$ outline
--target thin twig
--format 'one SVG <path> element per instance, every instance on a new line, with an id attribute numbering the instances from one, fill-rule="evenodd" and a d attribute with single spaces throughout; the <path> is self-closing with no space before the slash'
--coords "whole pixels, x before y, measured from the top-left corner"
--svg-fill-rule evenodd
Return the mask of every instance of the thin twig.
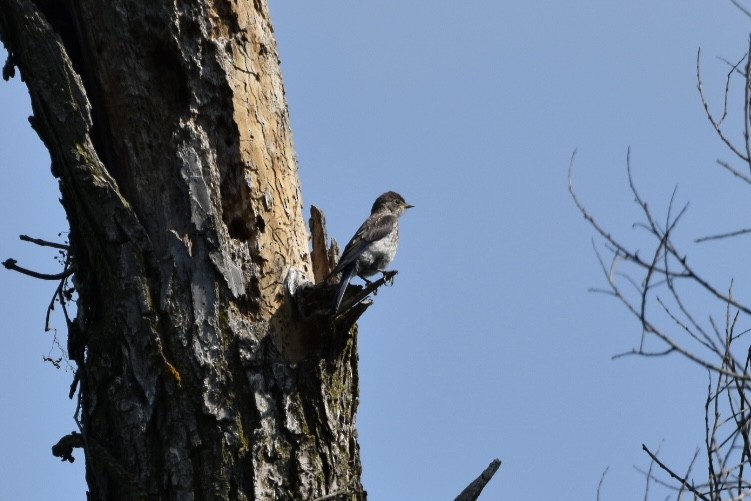
<path id="1" fill-rule="evenodd" d="M 699 453 L 699 449 L 697 449 L 694 454 L 691 461 L 690 462 L 686 472 L 685 478 L 688 478 L 693 467 L 698 457 Z M 680 501 L 680 499 L 684 490 L 684 489 L 683 485 L 681 487 L 678 494 L 678 501 Z"/>
<path id="2" fill-rule="evenodd" d="M 605 468 L 605 469 L 601 475 L 600 479 L 598 484 L 597 491 L 596 501 L 601 501 L 601 491 L 604 484 L 604 481 L 607 474 L 609 470 L 609 466 Z"/>
<path id="3" fill-rule="evenodd" d="M 698 238 L 694 240 L 695 243 L 699 243 L 712 240 L 716 240 L 733 237 L 749 233 L 751 233 L 751 227 L 746 229 L 736 230 L 736 231 L 720 234 Z"/>
<path id="4" fill-rule="evenodd" d="M 54 309 L 55 301 L 59 301 L 67 324 L 70 325 L 71 321 L 67 311 L 66 300 L 63 293 L 69 274 L 66 274 L 60 281 L 54 293 L 48 306 L 45 318 L 45 331 L 50 331 L 50 320 L 51 314 Z M 70 270 L 71 264 L 71 257 L 68 253 L 64 267 L 64 273 L 66 270 Z"/>
<path id="5" fill-rule="evenodd" d="M 729 91 L 730 77 L 744 59 L 741 59 L 730 71 L 727 76 L 724 98 L 723 116 L 717 121 L 710 110 L 709 105 L 703 90 L 703 83 L 701 77 L 700 59 L 701 55 L 700 48 L 697 53 L 696 71 L 697 83 L 697 88 L 699 92 L 701 101 L 704 107 L 706 115 L 712 126 L 721 139 L 728 147 L 735 154 L 744 161 L 749 161 L 749 157 L 745 155 L 738 149 L 734 145 L 724 134 L 722 127 L 722 123 L 727 115 L 727 106 Z"/>
<path id="6" fill-rule="evenodd" d="M 654 467 L 655 461 L 653 460 L 649 463 L 649 467 L 645 475 L 646 485 L 645 483 L 644 497 L 644 501 L 648 501 L 649 495 L 650 486 L 652 481 L 656 480 L 652 472 Z M 661 446 L 661 444 L 658 448 L 658 453 Z"/>
<path id="7" fill-rule="evenodd" d="M 31 237 L 22 234 L 19 237 L 20 240 L 30 242 L 42 246 L 50 247 L 59 249 L 67 251 L 71 249 L 69 245 L 61 244 Z"/>
<path id="8" fill-rule="evenodd" d="M 744 103 L 744 140 L 746 149 L 746 153 L 745 157 L 747 162 L 751 160 L 751 116 L 749 116 L 749 107 L 750 105 L 749 100 L 751 97 L 751 57 L 746 57 L 746 69 L 744 94 L 745 98 Z M 751 38 L 750 36 L 749 41 L 750 48 L 747 54 L 751 54 Z"/>
<path id="9" fill-rule="evenodd" d="M 645 444 L 642 444 L 642 448 L 658 466 L 666 472 L 673 478 L 681 483 L 687 489 L 695 495 L 704 501 L 712 501 L 696 489 L 693 485 L 688 482 L 687 478 L 682 477 L 677 474 L 658 459 L 657 456 L 650 451 Z"/>
<path id="10" fill-rule="evenodd" d="M 749 184 L 751 184 L 751 178 L 742 173 L 731 166 L 726 162 L 717 159 L 717 164 L 721 166 L 727 170 L 736 177 L 740 179 Z"/>
<path id="11" fill-rule="evenodd" d="M 751 17 L 751 12 L 740 5 L 737 1 L 738 0 L 730 0 L 735 6 L 745 14 L 750 17 Z"/>

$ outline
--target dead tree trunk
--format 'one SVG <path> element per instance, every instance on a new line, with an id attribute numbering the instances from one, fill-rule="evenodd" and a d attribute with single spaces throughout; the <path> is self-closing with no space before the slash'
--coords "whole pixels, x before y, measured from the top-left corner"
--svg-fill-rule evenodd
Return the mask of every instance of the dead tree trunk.
<path id="1" fill-rule="evenodd" d="M 10 56 L 3 75 L 11 76 L 17 66 L 30 91 L 34 115 L 31 123 L 49 150 L 68 218 L 78 300 L 76 321 L 70 325 L 69 355 L 78 363 L 81 440 L 85 453 L 90 500 L 156 499 L 364 499 L 355 418 L 358 385 L 356 336 L 301 322 L 285 293 L 284 280 L 291 268 L 312 276 L 298 177 L 278 56 L 266 0 L 247 2 L 201 0 L 166 2 L 155 0 L 0 0 L 0 34 Z"/>

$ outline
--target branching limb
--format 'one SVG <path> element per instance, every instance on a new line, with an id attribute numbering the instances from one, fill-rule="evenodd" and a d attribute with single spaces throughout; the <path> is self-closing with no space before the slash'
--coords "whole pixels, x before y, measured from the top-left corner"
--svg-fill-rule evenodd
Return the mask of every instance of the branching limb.
<path id="1" fill-rule="evenodd" d="M 36 278 L 44 280 L 60 280 L 66 278 L 75 272 L 70 264 L 69 254 L 66 256 L 66 263 L 62 272 L 55 274 L 46 274 L 33 271 L 18 265 L 15 259 L 10 258 L 2 263 L 5 268 L 14 271 Z M 18 236 L 22 241 L 26 241 L 38 245 L 59 249 L 69 253 L 71 247 L 67 245 L 48 241 L 23 235 Z"/>
<path id="2" fill-rule="evenodd" d="M 685 250 L 677 245 L 676 228 L 687 212 L 688 203 L 676 210 L 676 190 L 672 193 L 664 220 L 649 206 L 636 187 L 628 152 L 626 163 L 630 191 L 641 213 L 641 219 L 633 227 L 645 231 L 650 240 L 647 252 L 612 235 L 589 211 L 578 198 L 572 180 L 573 154 L 569 167 L 569 190 L 578 210 L 604 241 L 605 257 L 599 245 L 595 245 L 595 252 L 608 287 L 598 291 L 617 298 L 641 324 L 641 338 L 638 347 L 614 357 L 629 355 L 657 357 L 676 353 L 707 370 L 709 379 L 704 407 L 703 447 L 696 451 L 684 475 L 660 461 L 658 455 L 642 445 L 651 459 L 645 492 L 645 501 L 653 484 L 673 490 L 679 500 L 686 498 L 714 501 L 740 500 L 751 496 L 751 480 L 746 478 L 751 462 L 751 352 L 746 335 L 751 329 L 744 325 L 751 317 L 751 307 L 736 298 L 732 288 L 717 287 L 709 274 L 700 273 L 688 259 Z M 751 49 L 750 37 L 748 50 L 740 61 L 730 64 L 725 80 L 724 99 L 721 116 L 714 116 L 704 91 L 701 72 L 701 52 L 697 53 L 696 76 L 700 98 L 710 124 L 723 142 L 747 167 L 739 169 L 721 160 L 717 163 L 740 180 L 751 186 Z M 728 118 L 731 78 L 742 76 L 744 87 L 743 145 L 733 143 L 724 129 Z M 692 304 L 708 298 L 713 305 L 719 300 L 725 310 L 725 325 L 723 330 L 713 313 L 696 312 Z M 732 238 L 751 233 L 750 227 L 694 239 L 696 243 Z M 707 476 L 700 482 L 692 480 L 692 472 L 701 454 Z M 671 478 L 662 479 L 654 477 L 653 469 L 666 471 Z M 647 340 L 658 340 L 657 350 L 646 344 Z"/>
<path id="3" fill-rule="evenodd" d="M 654 335 L 670 347 L 663 352 L 655 353 L 650 353 L 646 352 L 641 349 L 626 353 L 635 355 L 650 356 L 668 355 L 673 352 L 677 352 L 693 362 L 707 369 L 720 373 L 727 373 L 727 369 L 703 359 L 685 348 L 672 339 L 672 337 L 658 328 L 647 317 L 642 317 L 640 309 L 628 300 L 620 288 L 608 272 L 601 255 L 597 251 L 597 257 L 600 263 L 601 268 L 611 288 L 610 293 L 620 300 L 623 305 L 642 323 L 642 327 L 646 333 Z M 751 375 L 728 374 L 744 380 L 751 380 Z M 627 354 L 622 354 L 618 356 L 623 356 Z"/>

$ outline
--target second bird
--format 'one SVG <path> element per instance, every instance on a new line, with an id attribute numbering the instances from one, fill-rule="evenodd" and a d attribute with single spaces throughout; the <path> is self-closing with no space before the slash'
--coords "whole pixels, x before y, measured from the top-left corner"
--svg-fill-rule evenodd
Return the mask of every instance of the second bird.
<path id="1" fill-rule="evenodd" d="M 356 275 L 367 281 L 365 277 L 374 275 L 378 272 L 383 272 L 395 256 L 399 241 L 399 218 L 405 210 L 414 206 L 408 204 L 402 196 L 395 192 L 389 191 L 378 197 L 373 204 L 370 215 L 347 244 L 337 265 L 332 271 L 328 278 L 341 272 L 342 275 L 332 314 L 336 316 L 345 292 L 350 281 Z"/>

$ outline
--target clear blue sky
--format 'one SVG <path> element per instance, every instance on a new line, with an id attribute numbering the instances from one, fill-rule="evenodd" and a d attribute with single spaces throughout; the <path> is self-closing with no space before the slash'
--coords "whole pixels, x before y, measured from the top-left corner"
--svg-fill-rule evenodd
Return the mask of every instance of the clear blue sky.
<path id="1" fill-rule="evenodd" d="M 676 184 L 679 200 L 692 202 L 684 224 L 686 238 L 749 226 L 747 190 L 715 165 L 716 158 L 732 160 L 705 120 L 695 85 L 695 51 L 702 47 L 707 93 L 720 107 L 726 67 L 716 56 L 738 61 L 746 51 L 751 23 L 729 1 L 691 0 L 611 2 L 387 1 L 375 2 L 272 2 L 272 15 L 279 44 L 307 209 L 311 203 L 325 209 L 331 233 L 343 244 L 366 216 L 376 195 L 395 189 L 416 207 L 403 218 L 402 245 L 393 266 L 401 271 L 393 287 L 382 290 L 360 324 L 361 404 L 358 418 L 366 487 L 372 500 L 435 500 L 452 498 L 496 456 L 504 462 L 481 499 L 594 499 L 601 473 L 608 466 L 602 501 L 642 499 L 645 479 L 633 468 L 649 466 L 640 444 L 661 448 L 664 460 L 683 469 L 702 440 L 706 374 L 680 358 L 610 360 L 639 343 L 640 328 L 615 301 L 587 290 L 604 284 L 592 247 L 593 231 L 578 214 L 568 194 L 566 172 L 571 151 L 578 148 L 574 179 L 580 196 L 612 231 L 635 243 L 642 241 L 630 224 L 639 217 L 627 188 L 625 154 L 630 145 L 635 178 L 654 209 L 661 215 Z M 73 466 L 51 457 L 50 445 L 75 428 L 67 392 L 72 375 L 40 361 L 54 348 L 52 334 L 43 332 L 44 312 L 55 286 L 0 270 L 0 312 L 5 320 L 0 399 L 4 452 L 0 457 L 0 499 L 84 499 L 82 454 Z M 25 119 L 31 112 L 19 78 L 0 84 L 0 148 L 5 182 L 0 186 L 1 260 L 12 257 L 40 271 L 57 271 L 52 253 L 17 241 L 18 233 L 53 239 L 67 228 L 47 155 Z M 688 251 L 724 287 L 734 276 L 739 299 L 749 305 L 748 239 Z M 700 317 L 722 316 L 721 306 L 701 303 Z"/>

